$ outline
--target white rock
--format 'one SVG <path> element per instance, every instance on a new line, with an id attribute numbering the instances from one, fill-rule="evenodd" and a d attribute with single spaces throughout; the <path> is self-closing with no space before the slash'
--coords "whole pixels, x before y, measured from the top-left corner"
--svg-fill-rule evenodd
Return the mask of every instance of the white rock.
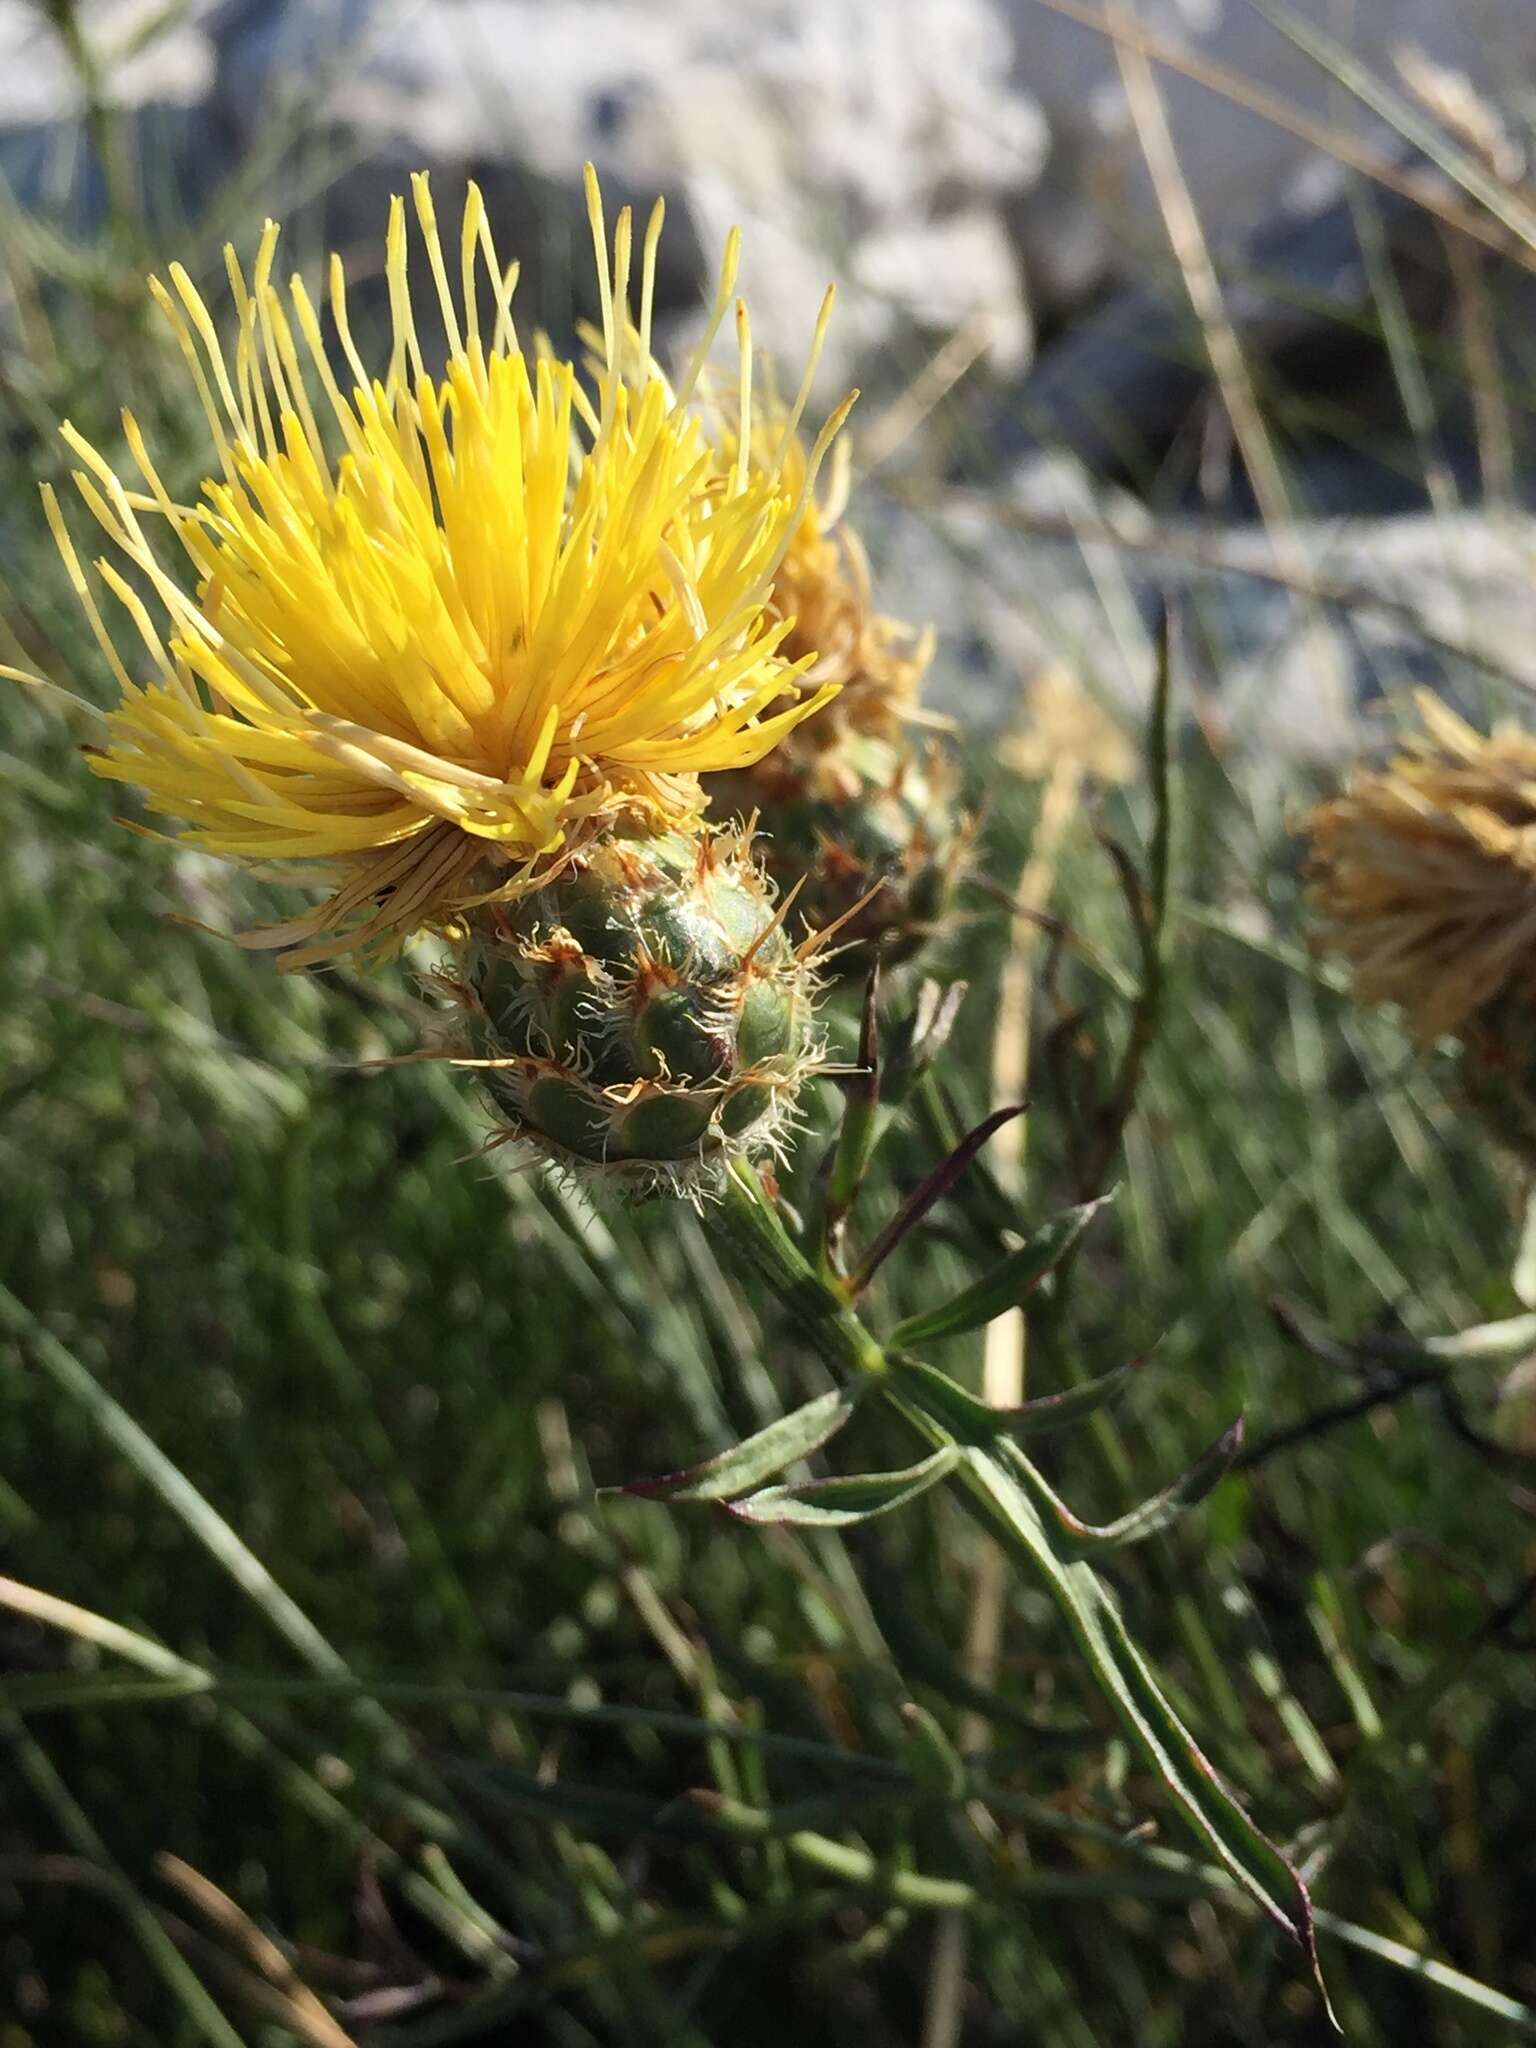
<path id="1" fill-rule="evenodd" d="M 730 9 L 705 0 L 429 0 L 396 9 L 379 0 L 238 0 L 215 18 L 221 115 L 254 139 L 278 106 L 330 76 L 326 110 L 355 132 L 365 152 L 456 168 L 473 159 L 519 165 L 573 188 L 586 157 L 637 193 L 662 188 L 684 200 L 707 263 L 738 221 L 747 240 L 754 322 L 765 345 L 790 357 L 800 353 L 826 281 L 836 279 L 842 297 L 828 375 L 846 376 L 852 358 L 909 324 L 944 327 L 981 308 L 993 315 L 999 363 L 1016 364 L 1027 343 L 1015 261 L 999 212 L 1037 176 L 1047 143 L 1037 109 L 1012 72 L 1013 48 L 993 0 L 801 0 Z"/>
<path id="2" fill-rule="evenodd" d="M 109 76 L 114 103 L 132 108 L 154 98 L 189 105 L 201 99 L 211 87 L 213 68 L 212 50 L 198 23 L 209 6 L 192 4 L 168 22 L 162 0 L 94 0 L 92 7 L 80 9 L 83 27 L 96 57 Z M 0 128 L 39 124 L 70 116 L 79 107 L 80 91 L 59 36 L 46 21 L 35 0 L 0 0 Z"/>
<path id="3" fill-rule="evenodd" d="M 873 297 L 895 303 L 917 325 L 942 337 L 980 315 L 986 322 L 985 352 L 996 370 L 1017 372 L 1026 366 L 1031 352 L 1031 331 L 1017 259 L 1004 225 L 995 210 L 977 205 L 930 222 L 884 230 L 867 237 L 855 251 L 852 266 L 856 282 Z"/>

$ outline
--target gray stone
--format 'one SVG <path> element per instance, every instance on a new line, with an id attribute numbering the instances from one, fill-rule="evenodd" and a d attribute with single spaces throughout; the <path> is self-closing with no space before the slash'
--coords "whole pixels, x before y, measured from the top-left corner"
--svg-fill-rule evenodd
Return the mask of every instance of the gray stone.
<path id="1" fill-rule="evenodd" d="M 928 693 L 931 702 L 975 733 L 1004 729 L 1017 717 L 1023 688 L 1045 668 L 1063 666 L 1103 701 L 1139 717 L 1152 675 L 1154 623 L 1162 596 L 1172 599 L 1185 625 L 1182 698 L 1249 760 L 1285 767 L 1348 757 L 1363 743 L 1369 706 L 1425 683 L 1474 708 L 1536 692 L 1536 518 L 1476 511 L 1374 521 L 1301 522 L 1289 535 L 1282 562 L 1262 530 L 1154 521 L 1137 502 L 1094 485 L 1078 464 L 1052 457 L 1029 466 L 998 499 L 941 488 L 914 498 L 866 486 L 853 507 L 870 547 L 878 595 L 916 622 L 936 620 L 942 634 Z"/>
<path id="2" fill-rule="evenodd" d="M 216 113 L 253 147 L 272 122 L 322 92 L 326 117 L 368 163 L 436 166 L 446 187 L 468 168 L 534 175 L 543 197 L 578 193 L 581 164 L 590 156 L 617 193 L 665 192 L 684 215 L 681 238 L 711 264 L 730 224 L 741 225 L 747 246 L 743 279 L 760 337 L 775 354 L 801 356 L 826 281 L 840 285 L 828 382 L 907 328 L 942 330 L 975 308 L 993 312 L 998 363 L 1016 366 L 1028 341 L 1016 260 L 1001 214 L 1038 173 L 1046 138 L 1035 105 L 1011 74 L 1012 51 L 992 0 L 780 0 L 772 6 L 722 10 L 713 0 L 565 0 L 429 0 L 404 8 L 366 0 L 232 0 L 209 23 L 217 52 Z M 703 274 L 675 280 L 679 307 L 711 282 Z M 559 233 L 580 232 L 569 205 L 555 216 Z"/>

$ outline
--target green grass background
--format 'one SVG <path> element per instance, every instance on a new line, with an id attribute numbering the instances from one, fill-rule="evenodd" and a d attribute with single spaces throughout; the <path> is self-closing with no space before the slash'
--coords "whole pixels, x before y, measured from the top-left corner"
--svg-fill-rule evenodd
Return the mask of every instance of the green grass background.
<path id="1" fill-rule="evenodd" d="M 965 2042 L 1272 2044 L 1321 2041 L 1324 2024 L 1296 1956 L 1224 1903 L 1159 1896 L 1133 1864 L 1060 1821 L 1168 1825 L 1156 1793 L 1121 1750 L 1041 1594 L 1013 1584 L 997 1687 L 978 1703 L 958 1676 L 976 1535 L 940 1495 L 847 1538 L 774 1534 L 592 1492 L 718 1449 L 825 1384 L 789 1325 L 735 1278 L 707 1209 L 602 1212 L 477 1150 L 490 1127 L 467 1082 L 433 1066 L 363 1067 L 417 1047 L 427 1014 L 408 973 L 285 978 L 228 939 L 293 900 L 112 821 L 137 803 L 86 772 L 80 718 L 7 684 L 0 705 L 0 1534 L 5 1570 L 215 1674 L 202 1692 L 150 1698 L 132 1659 L 0 1609 L 0 2047 L 305 2040 L 234 1934 L 219 1931 L 162 1859 L 175 1856 L 226 1892 L 368 2044 L 916 2042 L 939 1921 L 912 1893 L 913 1873 L 971 1883 Z M 1530 1376 L 1508 1358 L 1458 1367 L 1451 1407 L 1431 1387 L 1274 1450 L 1171 1534 L 1114 1562 L 1112 1578 L 1198 1733 L 1270 1831 L 1315 1861 L 1319 1903 L 1400 1947 L 1394 1961 L 1324 1938 L 1329 1983 L 1351 2042 L 1477 2048 L 1536 2034 L 1534 1615 L 1512 1609 L 1532 1569 L 1536 1442 Z M 1252 1448 L 1364 1388 L 1358 1369 L 1312 1357 L 1276 1326 L 1274 1299 L 1296 1300 L 1344 1343 L 1373 1328 L 1430 1337 L 1515 1313 L 1516 1192 L 1440 1074 L 1388 1021 L 1358 1015 L 1306 955 L 1291 811 L 1310 794 L 1181 726 L 1169 1001 L 1118 1169 L 1122 1194 L 1030 1341 L 1034 1393 L 1159 1348 L 1112 1420 L 1051 1442 L 1047 1467 L 1080 1511 L 1105 1519 L 1168 1478 L 1243 1410 Z M 118 404 L 139 408 L 190 484 L 200 456 L 165 349 L 132 287 L 145 251 L 126 233 L 82 249 L 36 223 L 12 238 L 0 486 L 1 656 L 109 699 L 42 527 L 35 487 L 63 467 L 51 422 L 65 411 L 110 442 Z M 1074 1198 L 1072 1099 L 1122 1040 L 1134 948 L 1097 825 L 1142 858 L 1148 804 L 1134 787 L 1073 827 L 1056 898 L 1072 942 L 1043 949 L 1024 1224 Z M 1004 918 L 978 884 L 939 964 L 973 986 L 941 1078 L 962 1119 L 982 1113 Z M 986 1257 L 986 1215 L 951 1201 L 885 1270 L 875 1325 L 953 1291 Z M 926 1781 L 902 1707 L 916 1700 L 953 1736 L 968 1705 L 989 1715 L 985 1825 Z M 1038 795 L 978 757 L 982 876 L 1011 882 L 1030 842 Z M 860 1215 L 876 1226 L 937 1153 L 918 1117 L 885 1151 Z M 828 1455 L 839 1472 L 906 1460 L 906 1447 L 862 1416 Z M 737 1836 L 688 1795 L 702 1786 L 773 1814 L 768 1839 Z M 825 1150 L 837 1096 L 814 1089 L 790 1195 Z M 797 1827 L 868 1854 L 860 1873 L 818 1867 L 793 1847 Z M 1447 1991 L 1402 1968 L 1408 1949 L 1474 1980 Z M 967 1337 L 932 1355 L 974 1385 L 981 1342 Z"/>

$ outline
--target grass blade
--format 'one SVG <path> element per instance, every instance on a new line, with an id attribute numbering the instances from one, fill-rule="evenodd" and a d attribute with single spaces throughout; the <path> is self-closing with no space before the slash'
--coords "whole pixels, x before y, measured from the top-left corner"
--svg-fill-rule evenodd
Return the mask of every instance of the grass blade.
<path id="1" fill-rule="evenodd" d="M 0 1283 L 0 1326 L 22 1342 L 54 1383 L 113 1444 L 269 1618 L 277 1630 L 316 1672 L 333 1676 L 346 1676 L 345 1662 L 228 1523 L 73 1354 Z"/>

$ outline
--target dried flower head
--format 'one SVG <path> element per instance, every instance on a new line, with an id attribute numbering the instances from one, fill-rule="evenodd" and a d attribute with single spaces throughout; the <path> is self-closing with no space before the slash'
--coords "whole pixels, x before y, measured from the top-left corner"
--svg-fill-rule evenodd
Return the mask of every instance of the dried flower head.
<path id="1" fill-rule="evenodd" d="M 1310 821 L 1309 877 L 1318 946 L 1349 961 L 1356 993 L 1364 1002 L 1396 1002 L 1422 1040 L 1465 1034 L 1479 1014 L 1505 995 L 1536 1002 L 1536 736 L 1506 723 L 1484 737 L 1432 696 L 1417 699 L 1424 727 L 1384 771 L 1356 773 L 1343 795 L 1317 808 Z"/>
<path id="2" fill-rule="evenodd" d="M 121 558 L 95 567 L 142 642 L 141 681 L 120 654 L 51 492 L 47 512 L 67 568 L 122 692 L 96 772 L 137 785 L 209 851 L 259 863 L 327 862 L 334 893 L 316 910 L 248 942 L 292 946 L 291 966 L 359 945 L 385 949 L 468 903 L 537 886 L 569 853 L 618 821 L 652 830 L 700 828 L 700 774 L 753 763 L 832 693 L 800 688 L 814 650 L 789 651 L 790 622 L 774 606 L 775 577 L 806 520 L 820 464 L 846 405 L 805 451 L 792 430 L 779 455 L 721 468 L 693 396 L 706 351 L 733 298 L 738 238 L 729 238 L 708 334 L 682 384 L 620 374 L 620 353 L 632 333 L 648 363 L 660 204 L 642 241 L 638 316 L 630 314 L 631 216 L 624 210 L 609 248 L 595 175 L 587 183 L 603 321 L 600 370 L 590 390 L 572 363 L 524 354 L 511 313 L 516 271 L 500 264 L 478 189 L 469 189 L 451 277 L 425 176 L 413 179 L 414 212 L 449 347 L 443 375 L 428 372 L 412 313 L 406 204 L 393 202 L 386 245 L 393 346 L 377 375 L 352 339 L 341 262 L 331 259 L 329 337 L 300 279 L 273 283 L 279 229 L 269 222 L 248 281 L 232 251 L 227 259 L 237 336 L 226 351 L 203 299 L 179 264 L 149 286 L 172 327 L 206 415 L 219 468 L 191 506 L 174 501 L 133 418 L 122 423 L 137 479 L 122 481 L 106 458 L 66 424 L 80 495 Z M 752 413 L 752 350 L 745 308 L 737 304 L 738 365 L 730 393 L 742 446 L 764 447 Z"/>

